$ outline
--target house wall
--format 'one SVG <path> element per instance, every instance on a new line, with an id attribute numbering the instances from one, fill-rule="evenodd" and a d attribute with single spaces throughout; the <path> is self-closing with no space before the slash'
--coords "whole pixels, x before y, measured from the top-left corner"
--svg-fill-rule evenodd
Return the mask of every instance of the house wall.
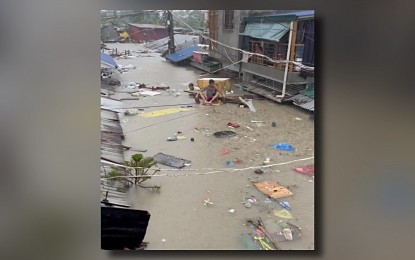
<path id="1" fill-rule="evenodd" d="M 239 34 L 241 31 L 241 23 L 243 20 L 243 18 L 247 16 L 249 11 L 247 10 L 234 10 L 234 27 L 232 30 L 224 28 L 224 17 L 225 11 L 219 9 L 217 19 L 217 28 L 209 28 L 216 30 L 217 34 L 217 41 L 218 41 L 232 47 L 239 48 L 240 44 L 240 38 Z M 227 66 L 241 59 L 240 52 L 236 51 L 220 45 L 216 45 L 214 50 L 209 50 L 209 56 L 218 60 L 222 62 L 222 67 Z M 239 71 L 239 64 L 228 68 L 229 69 L 235 71 Z"/>
<path id="2" fill-rule="evenodd" d="M 284 70 L 274 68 L 268 66 L 250 63 L 242 63 L 241 72 L 243 75 L 243 81 L 248 82 L 252 79 L 253 75 L 255 75 L 269 79 L 278 82 L 282 83 L 284 80 Z M 287 83 L 290 84 L 305 84 L 309 82 L 313 82 L 314 80 L 313 74 L 309 74 L 307 78 L 301 77 L 298 71 L 288 72 Z M 298 55 L 302 53 L 302 47 L 297 47 L 295 51 Z M 280 40 L 283 42 L 288 42 L 288 33 Z M 301 44 L 302 42 L 298 40 L 303 38 L 297 35 L 297 43 Z M 299 34 L 302 34 L 301 28 L 297 28 Z M 284 52 L 283 57 L 285 58 L 286 54 Z"/>
<path id="3" fill-rule="evenodd" d="M 147 42 L 156 40 L 164 38 L 168 36 L 167 29 L 165 28 L 146 28 L 138 27 L 131 25 L 129 25 L 129 32 L 131 40 L 135 42 Z"/>

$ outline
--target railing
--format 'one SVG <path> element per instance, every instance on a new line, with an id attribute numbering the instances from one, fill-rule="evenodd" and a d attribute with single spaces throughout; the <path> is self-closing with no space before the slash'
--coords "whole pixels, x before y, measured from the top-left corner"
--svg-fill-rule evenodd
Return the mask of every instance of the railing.
<path id="1" fill-rule="evenodd" d="M 279 70 L 284 71 L 287 64 L 285 63 L 287 62 L 275 62 L 268 60 L 269 59 L 253 54 L 248 61 L 250 63 L 251 63 L 263 66 L 271 67 L 277 69 L 275 70 Z M 300 68 L 292 63 L 290 63 L 288 64 L 289 72 L 299 72 L 300 70 Z"/>

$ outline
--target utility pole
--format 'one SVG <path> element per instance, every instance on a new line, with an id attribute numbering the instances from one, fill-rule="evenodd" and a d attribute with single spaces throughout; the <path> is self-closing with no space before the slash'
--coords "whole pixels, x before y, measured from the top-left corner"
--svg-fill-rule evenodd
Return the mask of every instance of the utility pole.
<path id="1" fill-rule="evenodd" d="M 169 39 L 168 44 L 169 54 L 171 54 L 175 53 L 174 35 L 174 31 L 173 18 L 171 11 L 172 10 L 167 10 L 167 28 Z"/>

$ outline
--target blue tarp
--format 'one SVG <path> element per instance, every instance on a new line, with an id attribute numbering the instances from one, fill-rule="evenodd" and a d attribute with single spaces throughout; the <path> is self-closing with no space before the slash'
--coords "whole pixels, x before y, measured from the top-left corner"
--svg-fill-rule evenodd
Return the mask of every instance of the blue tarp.
<path id="1" fill-rule="evenodd" d="M 173 54 L 166 55 L 166 59 L 171 61 L 174 62 L 179 62 L 189 58 L 192 57 L 193 53 L 193 52 L 198 50 L 198 46 L 196 45 L 191 46 L 186 48 L 184 48 L 178 51 Z"/>
<path id="2" fill-rule="evenodd" d="M 101 63 L 102 63 L 106 65 L 114 68 L 118 68 L 119 67 L 118 65 L 113 58 L 109 55 L 105 53 L 101 52 Z"/>

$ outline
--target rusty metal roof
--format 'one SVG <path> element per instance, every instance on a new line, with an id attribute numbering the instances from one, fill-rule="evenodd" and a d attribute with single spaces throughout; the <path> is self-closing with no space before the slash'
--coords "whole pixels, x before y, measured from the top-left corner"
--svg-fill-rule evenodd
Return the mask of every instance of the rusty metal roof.
<path id="1" fill-rule="evenodd" d="M 114 162 L 120 163 L 124 163 L 124 148 L 122 142 L 124 136 L 122 128 L 120 124 L 119 116 L 117 112 L 105 109 L 101 109 L 101 158 Z"/>

